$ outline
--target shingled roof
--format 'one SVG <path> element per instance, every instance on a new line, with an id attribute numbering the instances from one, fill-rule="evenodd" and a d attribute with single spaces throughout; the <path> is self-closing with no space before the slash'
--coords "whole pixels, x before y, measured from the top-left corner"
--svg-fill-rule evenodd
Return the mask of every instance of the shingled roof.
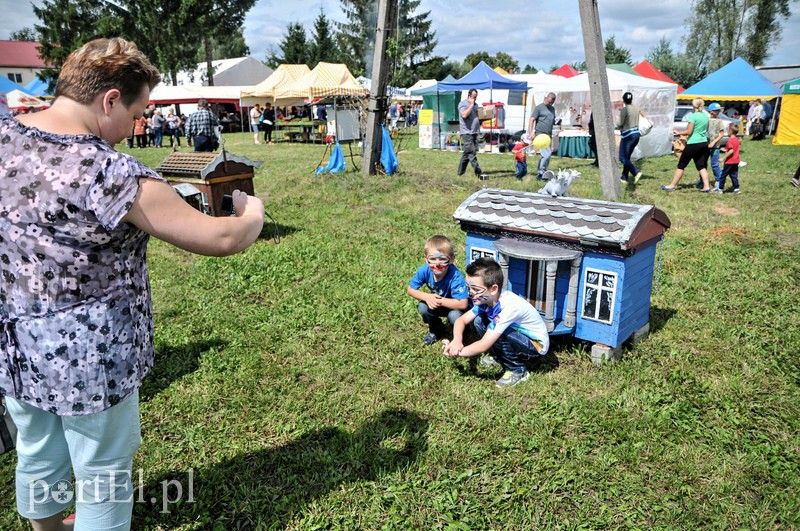
<path id="1" fill-rule="evenodd" d="M 483 189 L 473 194 L 458 207 L 453 216 L 464 230 L 481 229 L 492 231 L 502 230 L 577 242 L 581 244 L 610 246 L 625 250 L 631 249 L 664 233 L 670 227 L 670 220 L 664 212 L 651 205 L 639 205 L 570 197 L 553 197 L 536 193 L 497 189 Z"/>
<path id="2" fill-rule="evenodd" d="M 251 160 L 246 157 L 232 154 L 226 151 L 220 152 L 183 152 L 173 151 L 160 163 L 156 170 L 166 176 L 174 176 L 205 179 L 217 171 L 219 165 L 227 161 L 240 164 L 251 168 L 260 166 L 261 162 Z"/>
<path id="3" fill-rule="evenodd" d="M 37 42 L 0 40 L 0 66 L 7 67 L 47 68 L 46 64 L 40 56 L 38 48 L 42 45 Z"/>

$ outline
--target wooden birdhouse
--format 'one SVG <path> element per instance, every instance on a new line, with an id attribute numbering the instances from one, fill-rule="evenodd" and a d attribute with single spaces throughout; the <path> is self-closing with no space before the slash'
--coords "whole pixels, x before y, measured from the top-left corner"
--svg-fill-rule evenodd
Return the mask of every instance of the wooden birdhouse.
<path id="1" fill-rule="evenodd" d="M 551 335 L 568 334 L 580 339 L 593 342 L 592 357 L 595 361 L 620 358 L 622 344 L 630 338 L 638 341 L 649 333 L 649 311 L 657 245 L 670 225 L 667 214 L 651 205 L 638 205 L 568 197 L 552 197 L 530 192 L 495 189 L 483 189 L 469 197 L 455 211 L 454 218 L 466 233 L 467 263 L 484 256 L 493 257 L 503 268 L 506 283 L 504 287 L 525 298 L 540 311 Z"/>
<path id="2" fill-rule="evenodd" d="M 182 152 L 174 151 L 168 155 L 156 169 L 163 176 L 185 197 L 192 193 L 186 190 L 195 190 L 202 195 L 201 209 L 214 216 L 230 215 L 221 211 L 222 197 L 238 189 L 254 196 L 253 178 L 255 167 L 261 166 L 260 162 L 253 161 L 245 157 L 234 155 L 224 150 L 220 152 Z"/>

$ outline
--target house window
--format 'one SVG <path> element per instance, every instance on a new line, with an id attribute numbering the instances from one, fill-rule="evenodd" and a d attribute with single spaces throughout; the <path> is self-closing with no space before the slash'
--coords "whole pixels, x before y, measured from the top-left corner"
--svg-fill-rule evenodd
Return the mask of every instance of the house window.
<path id="1" fill-rule="evenodd" d="M 484 248 L 472 247 L 470 251 L 470 263 L 475 260 L 481 258 L 486 257 L 491 258 L 497 260 L 496 254 L 494 250 L 486 249 Z"/>
<path id="2" fill-rule="evenodd" d="M 588 319 L 594 320 L 606 323 L 611 323 L 612 319 L 618 281 L 618 277 L 616 273 L 591 269 L 587 269 L 585 273 L 582 317 Z"/>
<path id="3" fill-rule="evenodd" d="M 22 83 L 22 74 L 16 73 L 8 73 L 7 75 L 8 79 L 15 83 L 20 84 Z"/>

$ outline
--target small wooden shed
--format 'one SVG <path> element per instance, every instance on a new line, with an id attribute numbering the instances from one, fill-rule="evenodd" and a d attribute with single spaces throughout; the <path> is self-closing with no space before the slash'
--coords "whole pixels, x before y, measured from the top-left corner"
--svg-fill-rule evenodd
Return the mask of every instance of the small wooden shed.
<path id="1" fill-rule="evenodd" d="M 245 192 L 249 195 L 254 195 L 253 181 L 255 168 L 262 163 L 253 161 L 243 156 L 237 156 L 223 150 L 219 152 L 184 152 L 174 151 L 167 156 L 156 169 L 164 177 L 174 186 L 187 184 L 191 185 L 204 195 L 208 211 L 212 216 L 220 216 L 229 215 L 221 211 L 222 198 L 226 194 L 230 194 L 237 189 Z"/>
<path id="2" fill-rule="evenodd" d="M 621 354 L 621 345 L 631 337 L 638 340 L 648 334 L 650 301 L 657 245 L 670 225 L 667 214 L 651 205 L 638 205 L 569 197 L 552 197 L 530 192 L 496 189 L 483 189 L 470 196 L 455 211 L 454 218 L 466 233 L 467 263 L 482 256 L 490 256 L 499 262 L 504 271 L 507 288 L 528 300 L 542 313 L 550 335 L 567 334 L 596 344 L 592 350 L 594 361 L 618 358 Z"/>

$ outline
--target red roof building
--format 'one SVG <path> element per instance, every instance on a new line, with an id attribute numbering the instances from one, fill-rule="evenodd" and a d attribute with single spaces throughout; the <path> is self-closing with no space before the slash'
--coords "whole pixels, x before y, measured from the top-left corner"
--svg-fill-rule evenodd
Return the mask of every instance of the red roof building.
<path id="1" fill-rule="evenodd" d="M 1 75 L 20 85 L 24 85 L 34 80 L 38 71 L 48 67 L 40 57 L 38 47 L 42 45 L 37 42 L 0 40 L 0 75 Z"/>

